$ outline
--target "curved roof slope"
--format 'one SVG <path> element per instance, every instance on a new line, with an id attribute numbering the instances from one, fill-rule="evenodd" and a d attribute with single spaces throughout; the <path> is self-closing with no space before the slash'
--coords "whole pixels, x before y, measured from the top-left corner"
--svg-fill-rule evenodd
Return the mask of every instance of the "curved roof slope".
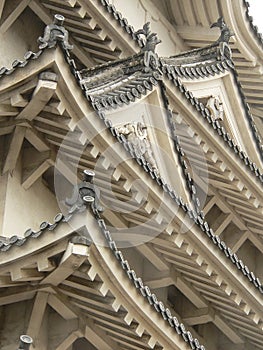
<path id="1" fill-rule="evenodd" d="M 120 136 L 117 131 L 106 118 L 105 111 L 108 108 L 117 107 L 122 99 L 110 98 L 115 96 L 107 95 L 107 86 L 110 82 L 106 72 L 109 68 L 111 74 L 114 78 L 113 92 L 120 94 L 123 92 L 117 88 L 127 88 L 133 97 L 132 98 L 140 97 L 140 88 L 137 87 L 142 85 L 142 80 L 136 81 L 136 73 L 138 67 L 133 71 L 135 66 L 129 65 L 128 77 L 131 81 L 131 86 L 127 85 L 127 80 L 122 80 L 124 68 L 129 61 L 120 61 L 116 67 L 115 63 L 104 66 L 98 67 L 98 69 L 85 71 L 81 74 L 76 68 L 76 65 L 68 49 L 62 46 L 65 59 L 78 83 L 83 92 L 85 97 L 91 102 L 98 97 L 102 96 L 107 101 L 104 107 L 104 100 L 99 100 L 99 105 L 94 104 L 92 105 L 97 111 L 98 116 L 102 119 L 109 130 L 108 135 L 112 134 L 134 156 L 134 153 L 126 139 Z M 217 251 L 222 251 L 222 256 L 226 255 L 233 263 L 262 293 L 262 286 L 260 282 L 236 255 L 231 252 L 220 238 L 215 235 L 201 214 L 197 213 L 195 210 L 191 210 L 188 205 L 182 202 L 176 195 L 169 185 L 161 178 L 154 173 L 143 157 L 135 157 L 137 161 L 143 168 L 156 182 L 166 193 L 166 197 L 177 203 L 180 207 L 200 229 L 206 233 L 210 240 L 217 247 Z M 169 79 L 173 80 L 175 85 L 182 93 L 186 101 L 190 101 L 195 107 L 217 131 L 222 131 L 219 126 L 213 124 L 208 111 L 202 108 L 201 104 L 191 96 L 191 94 L 183 85 L 176 75 L 174 78 L 173 72 L 168 72 L 164 64 L 160 64 L 165 73 L 170 73 Z M 194 343 L 189 334 L 186 335 L 186 331 L 179 327 L 178 329 L 183 335 L 184 341 L 191 342 L 191 346 L 199 347 L 199 345 Z M 157 311 L 162 313 L 162 305 L 153 297 L 150 296 L 149 303 L 154 302 L 152 304 Z M 131 273 L 133 281 L 137 288 L 144 288 L 135 274 Z M 102 228 L 104 234 L 111 240 L 104 222 L 98 218 L 98 222 Z M 116 253 L 117 259 L 124 263 L 120 253 L 112 242 L 112 248 Z M 99 89 L 91 82 L 94 76 L 100 83 Z M 3 76 L 10 74 L 19 66 L 14 65 L 14 70 L 4 70 Z M 251 163 L 250 169 L 255 171 L 256 175 L 260 177 L 261 173 L 258 173 Z M 143 77 L 145 79 L 144 74 L 149 72 L 142 71 L 137 78 Z M 224 135 L 228 143 L 234 148 L 234 146 L 228 138 Z M 169 102 L 166 103 L 167 112 L 169 112 Z M 45 225 L 44 229 L 48 229 L 49 225 Z M 31 62 L 26 58 L 24 62 Z M 153 72 L 151 72 L 153 78 L 157 81 L 154 77 Z M 174 322 L 171 326 L 175 328 Z M 169 317 L 166 312 L 165 317 Z M 23 61 L 20 66 L 23 67 Z M 134 57 L 141 57 L 139 55 Z"/>
<path id="2" fill-rule="evenodd" d="M 81 76 L 81 83 L 85 88 L 90 101 L 94 104 L 95 109 L 99 110 L 120 106 L 134 101 L 142 95 L 146 95 L 150 91 L 157 85 L 161 75 L 157 72 L 145 71 L 144 61 L 144 53 L 140 53 L 129 58 L 116 61 L 87 70 L 82 70 L 80 74 Z"/>
<path id="3" fill-rule="evenodd" d="M 171 1 L 167 0 L 166 3 L 171 12 L 167 18 L 172 15 L 175 28 L 186 44 L 191 49 L 198 48 L 209 45 L 215 40 L 217 36 L 216 31 L 213 33 L 208 29 L 211 23 L 215 22 L 219 16 L 223 16 L 229 26 L 235 34 L 234 38 L 230 40 L 230 46 L 232 51 L 236 72 L 236 78 L 239 84 L 244 97 L 244 102 L 249 104 L 248 119 L 251 123 L 252 130 L 258 143 L 260 143 L 259 153 L 262 154 L 262 119 L 263 115 L 262 104 L 262 89 L 263 85 L 262 76 L 262 41 L 261 36 L 254 30 L 256 29 L 251 23 L 251 18 L 248 13 L 248 4 L 245 0 L 231 1 L 211 1 L 207 0 L 198 1 L 198 4 L 193 0 L 185 2 L 179 0 Z"/>
<path id="4" fill-rule="evenodd" d="M 133 81 L 135 72 L 141 77 L 141 83 L 150 77 L 148 84 L 157 85 L 160 78 L 160 72 L 159 65 L 167 74 L 167 64 L 165 59 L 161 59 L 159 63 L 159 58 L 154 52 L 147 48 L 148 42 L 144 43 L 145 50 L 138 54 L 129 58 L 112 62 L 98 66 L 92 69 L 84 70 L 81 72 L 77 70 L 74 60 L 71 56 L 70 51 L 63 43 L 61 45 L 66 61 L 70 68 L 85 96 L 91 104 L 112 134 L 116 137 L 119 142 L 124 144 L 125 148 L 134 156 L 145 171 L 150 173 L 151 177 L 157 181 L 158 185 L 162 186 L 166 192 L 170 193 L 172 198 L 176 201 L 195 223 L 203 229 L 212 240 L 221 250 L 225 250 L 225 255 L 230 258 L 232 257 L 223 241 L 222 244 L 220 238 L 212 233 L 208 223 L 204 219 L 203 213 L 190 209 L 188 204 L 183 203 L 177 196 L 171 188 L 170 185 L 165 183 L 161 177 L 154 172 L 149 163 L 142 157 L 137 157 L 134 150 L 124 136 L 120 137 L 117 130 L 105 116 L 105 111 L 109 108 L 116 108 L 117 106 L 129 101 L 128 95 L 132 95 L 131 102 L 142 95 L 137 85 L 138 81 Z M 44 53 L 42 52 L 50 47 L 49 39 L 37 54 L 31 52 L 25 53 L 25 61 L 14 61 L 12 69 L 1 68 L 2 77 L 10 75 L 18 68 L 22 68 L 28 64 L 31 59 L 36 59 Z M 203 114 L 208 122 L 214 127 L 208 109 L 202 108 L 200 103 L 189 93 L 176 76 L 173 80 L 174 83 L 188 100 L 192 100 L 197 110 Z M 118 85 L 121 81 L 121 87 L 127 87 L 128 91 L 124 102 L 122 100 Z M 248 276 L 249 280 L 253 282 L 256 287 L 262 290 L 261 282 L 257 279 L 249 278 L 249 274 L 245 273 L 245 265 L 243 274 Z M 195 192 L 192 188 L 193 186 L 192 181 L 188 174 L 184 174 L 188 180 L 189 189 L 193 190 L 190 194 L 192 199 Z M 249 167 L 262 182 L 262 175 L 254 165 Z M 7 249 L 13 244 L 12 241 L 7 241 L 3 240 L 2 245 L 3 250 Z M 109 88 L 109 95 L 105 101 L 105 96 L 100 97 L 105 91 L 105 86 L 113 87 L 113 89 Z M 120 98 L 116 100 L 110 96 L 111 92 L 120 94 Z M 125 69 L 132 81 L 127 85 L 127 78 L 123 74 Z M 224 138 L 224 132 L 219 133 L 230 146 L 234 147 L 228 138 Z M 155 60 L 151 61 L 145 60 L 149 51 Z M 240 267 L 239 258 L 233 258 L 233 262 Z M 243 157 L 245 164 L 249 166 L 251 162 L 246 163 L 247 157 Z M 219 131 L 222 129 L 218 124 L 214 126 Z M 178 60 L 175 56 L 166 60 Z M 166 107 L 169 113 L 169 104 L 166 100 Z M 14 238 L 14 243 L 17 242 L 19 246 L 19 239 Z M 212 45 L 212 51 L 214 52 L 217 46 Z M 93 80 L 99 82 L 94 85 Z M 168 97 L 164 95 L 164 101 Z M 197 51 L 193 51 L 195 56 Z M 180 154 L 180 149 L 176 148 Z M 181 59 L 181 55 L 177 57 Z M 117 84 L 116 91 L 114 90 Z"/>
<path id="5" fill-rule="evenodd" d="M 141 278 L 137 277 L 135 272 L 119 250 L 97 208 L 90 209 L 91 213 L 85 213 L 90 204 L 79 191 L 75 201 L 71 203 L 71 207 L 66 215 L 59 213 L 54 219 L 54 223 L 42 222 L 38 231 L 27 230 L 23 239 L 15 236 L 5 240 L 0 240 L 0 251 L 6 253 L 2 260 L 6 275 L 12 274 L 13 264 L 17 264 L 15 260 L 23 258 L 23 264 L 19 264 L 21 270 L 25 267 L 29 258 L 31 262 L 42 258 L 37 255 L 41 246 L 41 254 L 51 254 L 55 243 L 62 246 L 60 253 L 64 251 L 69 238 L 68 246 L 56 268 L 54 262 L 52 267 L 46 269 L 44 273 L 38 273 L 37 284 L 41 289 L 41 285 L 50 285 L 49 293 L 53 287 L 57 286 L 56 297 L 68 299 L 69 308 L 78 306 L 75 310 L 75 317 L 81 319 L 86 313 L 96 324 L 98 312 L 100 316 L 100 325 L 107 328 L 107 334 L 106 338 L 109 343 L 115 344 L 114 350 L 119 348 L 117 344 L 136 344 L 146 349 L 153 349 L 160 350 L 164 348 L 189 349 L 205 350 L 205 348 L 172 313 L 143 282 Z M 122 307 L 127 312 L 120 312 L 120 307 L 110 309 L 108 293 L 115 299 L 119 294 L 114 295 L 113 285 L 119 285 L 127 291 L 127 284 L 143 303 L 144 310 L 140 310 L 141 302 L 133 304 L 138 314 L 133 316 L 133 324 L 138 322 L 144 331 L 137 333 L 125 319 L 129 312 L 125 307 L 124 303 Z M 93 271 L 101 270 L 105 263 L 108 271 L 110 260 L 115 266 L 112 270 L 111 283 L 107 282 L 107 292 L 98 296 L 98 282 L 90 283 L 88 290 L 85 286 L 83 268 L 78 271 L 79 267 L 84 263 L 92 266 Z M 12 288 L 23 289 L 25 281 L 30 280 L 30 276 L 19 283 L 13 275 L 8 284 L 10 289 L 8 294 L 12 294 Z M 74 246 L 91 246 L 92 240 L 96 235 L 102 238 L 95 238 L 105 243 L 93 247 L 90 255 L 83 248 L 74 250 Z M 147 331 L 145 326 L 148 322 L 158 329 L 158 337 L 152 338 L 151 331 L 148 330 L 149 337 L 143 337 L 143 333 Z M 145 322 L 140 321 L 142 314 L 147 320 L 149 309 L 158 315 Z M 37 295 L 37 288 L 28 291 L 24 298 L 30 299 Z M 117 284 L 114 279 L 121 274 L 123 270 L 127 276 L 123 283 L 119 279 Z M 85 218 L 81 222 L 86 224 L 87 230 L 83 230 L 82 225 L 78 226 L 80 213 Z M 59 311 L 50 300 L 50 305 L 64 318 L 63 308 Z M 113 336 L 122 323 L 123 331 L 118 337 Z M 107 322 L 107 318 L 110 314 L 115 321 L 111 322 L 111 328 Z M 62 227 L 64 222 L 71 222 L 76 221 L 72 226 Z M 40 335 L 31 330 L 35 343 Z M 23 245 L 23 247 L 13 255 L 12 250 Z M 117 272 L 114 260 L 118 261 L 119 267 Z M 161 323 L 157 326 L 154 321 L 155 317 Z M 18 300 L 10 298 L 9 303 L 17 302 Z M 100 263 L 94 264 L 95 259 L 100 258 Z M 93 299 L 92 307 L 89 306 L 90 298 Z M 93 215 L 96 220 L 95 226 L 92 220 Z M 53 257 L 49 255 L 48 260 L 53 261 Z M 123 332 L 128 334 L 122 339 Z M 96 273 L 90 281 L 94 281 Z M 125 294 L 129 300 L 129 293 Z M 102 278 L 101 272 L 97 274 Z M 73 266 L 74 256 L 76 261 Z M 36 265 L 40 269 L 38 261 Z M 107 272 L 107 278 L 109 278 L 109 272 Z M 91 235 L 88 230 L 93 231 Z M 84 188 L 87 182 L 83 183 Z M 162 338 L 165 338 L 164 344 Z"/>

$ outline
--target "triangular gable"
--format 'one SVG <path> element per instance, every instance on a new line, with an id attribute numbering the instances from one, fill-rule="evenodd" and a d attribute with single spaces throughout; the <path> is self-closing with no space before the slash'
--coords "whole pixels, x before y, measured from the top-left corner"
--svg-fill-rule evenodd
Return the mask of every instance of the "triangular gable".
<path id="1" fill-rule="evenodd" d="M 256 279 L 254 279 L 252 274 L 247 270 L 242 262 L 233 254 L 227 248 L 220 238 L 214 235 L 210 229 L 208 224 L 204 221 L 202 216 L 197 214 L 194 210 L 190 210 L 188 206 L 179 199 L 169 185 L 161 178 L 156 175 L 151 167 L 147 163 L 143 157 L 136 158 L 138 163 L 142 165 L 143 169 L 150 173 L 151 175 L 167 194 L 166 195 L 167 199 L 169 194 L 173 201 L 178 202 L 178 204 L 189 216 L 207 235 L 220 250 L 224 251 L 225 255 L 229 257 L 237 267 L 241 267 L 243 274 L 247 276 L 247 278 L 253 282 L 256 287 L 260 290 L 262 289 L 261 283 Z M 106 119 L 104 111 L 98 110 L 97 113 L 104 122 L 109 130 L 107 135 L 109 140 L 110 136 L 109 131 L 115 136 L 117 140 L 124 144 L 127 150 L 129 148 L 129 144 L 125 137 L 120 137 L 120 134 L 115 126 L 113 126 L 110 120 Z M 122 258 L 121 252 L 115 249 L 114 241 L 112 244 L 112 249 L 115 253 L 116 258 L 123 264 L 123 269 L 127 269 L 130 273 L 131 279 L 134 283 L 137 289 L 144 287 L 140 279 L 126 266 L 128 266 Z M 175 319 L 173 319 L 173 324 L 170 324 L 171 327 L 176 329 L 177 332 L 181 334 L 183 339 L 190 344 L 198 348 L 200 346 L 190 337 L 192 337 L 191 333 L 187 333 L 183 325 L 178 325 Z M 66 76 L 69 77 L 62 65 L 60 67 L 63 72 L 63 77 L 62 82 L 74 95 L 74 100 L 72 97 L 71 101 L 76 103 L 78 95 L 79 97 L 78 102 L 81 103 L 81 90 L 74 92 L 70 90 L 76 86 L 70 79 L 65 79 Z M 85 96 L 87 91 L 83 87 L 82 82 L 79 76 L 79 73 L 76 69 L 74 61 L 71 59 L 70 54 L 64 47 L 63 52 L 65 53 L 65 57 L 71 68 L 72 72 L 75 76 L 80 86 L 84 90 Z M 151 294 L 147 300 L 158 312 L 162 313 L 162 304 Z M 99 218 L 101 217 L 97 214 L 98 223 L 107 239 L 112 242 L 104 221 Z M 180 241 L 181 237 L 177 237 L 176 244 L 181 245 L 184 240 Z M 171 320 L 166 309 L 164 314 L 167 320 Z M 153 338 L 149 343 L 152 347 L 156 342 Z M 191 254 L 192 250 L 190 246 L 187 250 L 187 254 Z M 94 128 L 93 130 L 99 130 L 99 128 Z M 62 59 L 59 55 L 58 60 Z M 220 254 L 219 250 L 217 248 L 218 254 Z M 196 264 L 200 263 L 199 259 Z M 89 126 L 93 127 L 90 123 Z M 84 107 L 82 111 L 84 113 Z M 92 132 L 92 130 L 87 132 Z M 209 247 L 209 252 L 211 248 Z M 116 172 L 115 175 L 117 177 Z"/>

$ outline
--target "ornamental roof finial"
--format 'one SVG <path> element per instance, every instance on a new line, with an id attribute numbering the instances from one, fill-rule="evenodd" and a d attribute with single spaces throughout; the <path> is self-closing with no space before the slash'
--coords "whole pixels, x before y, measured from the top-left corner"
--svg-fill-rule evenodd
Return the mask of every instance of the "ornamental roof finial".
<path id="1" fill-rule="evenodd" d="M 155 50 L 156 45 L 160 43 L 161 42 L 160 38 L 159 40 L 156 33 L 151 33 L 150 28 L 150 22 L 148 22 L 143 25 L 143 29 L 140 29 L 133 34 L 138 35 L 144 35 L 145 37 L 145 44 L 143 48 L 142 47 L 142 51 L 150 51 L 154 52 Z"/>
<path id="2" fill-rule="evenodd" d="M 38 37 L 38 42 L 40 43 L 39 48 L 39 49 L 43 49 L 47 47 L 52 48 L 56 46 L 57 42 L 61 42 L 62 45 L 64 49 L 66 49 L 70 50 L 74 47 L 68 43 L 68 32 L 63 26 L 64 21 L 65 17 L 59 14 L 55 14 L 54 17 L 53 23 L 46 26 L 45 29 L 43 37 Z"/>
<path id="3" fill-rule="evenodd" d="M 222 42 L 229 43 L 231 36 L 234 36 L 234 34 L 226 24 L 223 18 L 224 17 L 219 17 L 217 21 L 218 22 L 213 23 L 210 27 L 211 28 L 217 27 L 220 28 L 221 32 L 221 34 L 217 41 L 215 42 L 219 43 Z"/>

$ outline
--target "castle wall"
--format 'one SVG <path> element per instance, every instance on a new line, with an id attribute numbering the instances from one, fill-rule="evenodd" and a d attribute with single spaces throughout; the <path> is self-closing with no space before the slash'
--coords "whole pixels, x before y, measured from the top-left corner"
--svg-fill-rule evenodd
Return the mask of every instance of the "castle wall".
<path id="1" fill-rule="evenodd" d="M 165 17 L 159 10 L 151 1 L 147 0 L 125 0 L 127 1 L 119 0 L 112 0 L 112 3 L 115 5 L 117 10 L 120 11 L 123 16 L 127 18 L 130 24 L 137 30 L 143 27 L 146 22 L 150 22 L 151 26 L 151 32 L 158 32 L 158 38 L 162 40 L 162 43 L 157 46 L 157 51 L 159 55 L 164 56 L 174 55 L 175 54 L 185 50 L 186 49 L 182 41 L 176 33 L 175 28 L 169 23 Z"/>
<path id="2" fill-rule="evenodd" d="M 5 175 L 1 178 L 3 182 L 7 175 L 6 185 L 7 186 L 1 186 L 0 191 L 0 196 L 5 197 L 5 208 L 2 207 L 2 232 L 0 235 L 7 236 L 17 235 L 20 236 L 29 228 L 37 231 L 40 223 L 44 221 L 53 221 L 54 216 L 60 211 L 57 204 L 55 196 L 44 184 L 40 178 L 26 191 L 21 185 L 22 174 L 21 159 L 15 170 L 12 174 Z"/>

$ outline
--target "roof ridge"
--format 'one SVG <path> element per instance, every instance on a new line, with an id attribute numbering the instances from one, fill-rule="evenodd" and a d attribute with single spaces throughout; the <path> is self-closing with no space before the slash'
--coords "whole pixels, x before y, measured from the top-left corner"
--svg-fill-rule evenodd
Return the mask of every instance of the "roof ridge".
<path id="1" fill-rule="evenodd" d="M 263 50 L 263 33 L 260 33 L 258 30 L 258 29 L 257 25 L 254 25 L 253 21 L 253 17 L 251 16 L 249 12 L 249 8 L 250 6 L 249 1 L 243 0 L 243 3 L 246 9 L 246 11 L 245 13 L 248 20 L 253 33 L 260 45 Z"/>
<path id="2" fill-rule="evenodd" d="M 188 204 L 183 202 L 182 198 L 179 198 L 169 184 L 164 181 L 164 179 L 158 176 L 149 163 L 147 163 L 143 156 L 137 157 L 124 135 L 120 135 L 115 127 L 113 127 L 111 121 L 105 118 L 105 113 L 100 110 L 96 110 L 94 104 L 87 99 L 85 87 L 81 82 L 79 72 L 76 68 L 75 60 L 71 58 L 70 49 L 63 45 L 63 42 L 58 41 L 62 50 L 66 61 L 70 68 L 71 73 L 73 74 L 85 97 L 99 117 L 103 120 L 107 128 L 116 139 L 121 143 L 123 143 L 125 149 L 131 154 L 147 173 L 163 188 L 164 192 L 167 192 L 170 196 L 188 215 L 213 242 L 232 261 L 239 270 L 242 270 L 243 274 L 250 280 L 261 293 L 263 293 L 263 287 L 259 279 L 255 277 L 254 273 L 249 271 L 248 267 L 244 265 L 242 260 L 238 259 L 237 255 L 232 253 L 231 249 L 227 247 L 224 242 L 220 240 L 219 236 L 215 235 L 209 225 L 204 219 L 203 212 L 198 213 L 194 210 L 190 209 Z M 250 166 L 251 170 L 255 172 L 257 177 L 259 177 L 262 182 L 263 180 L 263 176 L 256 167 L 243 152 L 239 150 L 237 145 L 236 147 L 227 133 L 222 130 L 216 123 L 212 121 L 210 113 L 207 108 L 201 108 L 201 104 L 198 100 L 196 101 L 191 94 L 179 80 L 178 76 L 174 77 L 173 74 L 169 77 L 173 82 L 186 97 L 188 99 L 193 100 L 193 104 L 195 107 L 201 114 L 229 144 L 238 151 L 240 157 L 245 163 L 245 164 Z M 53 225 L 46 222 L 43 223 L 43 231 L 52 226 Z M 19 240 L 19 236 L 14 236 L 13 241 L 18 242 Z M 33 231 L 29 229 L 28 235 L 33 236 Z M 34 234 L 37 236 L 37 234 L 41 235 L 41 229 Z M 12 242 L 6 250 L 8 250 L 13 244 Z M 39 50 L 40 54 L 42 54 L 43 50 Z M 66 218 L 70 220 L 70 214 Z M 48 48 L 48 45 L 43 49 Z"/>
<path id="3" fill-rule="evenodd" d="M 103 70 L 103 68 L 107 69 L 107 68 L 111 67 L 111 68 L 122 63 L 125 63 L 131 60 L 132 61 L 133 59 L 142 55 L 142 52 L 138 52 L 140 53 L 136 53 L 133 55 L 128 57 L 115 60 L 100 64 L 90 68 L 85 68 L 80 71 L 83 75 L 90 73 L 92 74 L 94 72 L 95 74 L 97 70 Z"/>
<path id="4" fill-rule="evenodd" d="M 240 146 L 236 145 L 235 141 L 231 137 L 219 123 L 213 120 L 210 110 L 204 106 L 201 102 L 199 102 L 198 98 L 194 98 L 192 93 L 182 82 L 176 72 L 173 66 L 164 64 L 163 64 L 161 60 L 162 71 L 187 100 L 189 100 L 195 108 L 202 116 L 208 124 L 210 124 L 213 129 L 217 131 L 218 135 L 222 138 L 228 146 L 228 148 L 233 149 L 234 153 L 238 154 L 240 158 L 255 176 L 263 183 L 263 174 L 260 168 L 247 156 L 245 152 L 241 150 Z M 231 69 L 233 69 L 233 62 L 230 60 L 226 60 L 225 63 L 224 68 L 227 69 L 227 65 Z M 261 147 L 263 147 L 256 142 L 259 148 L 261 157 L 263 157 Z M 243 99 L 244 107 L 248 114 L 248 106 L 246 106 Z M 254 130 L 253 126 L 250 127 Z"/>
<path id="5" fill-rule="evenodd" d="M 139 165 L 147 172 L 152 179 L 156 181 L 159 186 L 162 187 L 163 191 L 168 193 L 171 198 L 186 212 L 190 219 L 194 221 L 199 227 L 222 252 L 229 258 L 236 267 L 239 270 L 246 276 L 259 292 L 263 294 L 263 287 L 259 279 L 255 277 L 254 273 L 249 271 L 248 267 L 244 264 L 242 260 L 237 257 L 237 255 L 232 253 L 231 249 L 226 246 L 225 242 L 221 240 L 219 236 L 215 235 L 213 231 L 205 219 L 202 212 L 198 213 L 194 210 L 190 209 L 188 204 L 183 202 L 182 197 L 179 198 L 169 184 L 164 181 L 152 168 L 150 164 L 145 160 L 143 156 L 137 157 L 130 145 L 125 136 L 119 134 L 117 128 L 113 127 L 111 121 L 105 117 L 105 112 L 101 110 L 96 110 L 92 102 L 87 99 L 85 87 L 81 83 L 80 79 L 74 60 L 70 56 L 70 51 L 62 47 L 65 59 L 69 66 L 72 74 L 75 78 L 82 91 L 84 96 L 91 105 L 98 116 L 102 119 L 108 130 L 124 147 L 136 160 Z M 210 114 L 206 115 L 207 114 L 203 111 L 205 118 L 211 118 Z M 199 101 L 196 105 L 200 105 Z M 217 130 L 221 130 L 221 128 L 217 128 Z M 262 176 L 262 182 L 263 180 L 263 173 Z"/>

